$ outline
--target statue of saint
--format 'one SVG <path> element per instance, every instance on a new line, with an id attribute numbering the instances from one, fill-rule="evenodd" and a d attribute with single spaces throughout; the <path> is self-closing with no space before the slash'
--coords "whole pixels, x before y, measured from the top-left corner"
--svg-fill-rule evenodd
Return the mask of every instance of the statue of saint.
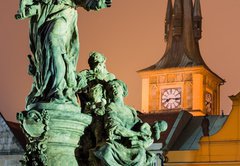
<path id="1" fill-rule="evenodd" d="M 76 68 L 79 52 L 79 44 L 77 24 L 77 12 L 76 8 L 80 6 L 87 10 L 99 10 L 111 6 L 111 0 L 21 0 L 19 7 L 19 10 L 16 16 L 17 19 L 22 19 L 30 17 L 30 46 L 33 56 L 29 56 L 30 61 L 29 72 L 34 78 L 32 89 L 27 99 L 27 106 L 31 104 L 40 102 L 70 103 L 77 104 L 77 99 L 75 94 L 77 89 L 76 72 Z"/>
<path id="2" fill-rule="evenodd" d="M 95 164 L 99 162 L 94 159 L 96 158 L 93 153 L 96 147 L 100 146 L 103 141 L 105 137 L 104 124 L 104 120 L 105 108 L 107 103 L 106 96 L 106 85 L 108 81 L 115 79 L 115 75 L 107 71 L 106 66 L 106 57 L 102 54 L 98 52 L 91 52 L 89 56 L 88 62 L 90 69 L 83 70 L 77 74 L 77 79 L 78 95 L 80 99 L 82 112 L 91 115 L 93 119 L 91 124 L 85 130 L 84 135 L 81 139 L 81 143 L 82 147 L 81 152 L 81 161 L 84 163 Z"/>
<path id="3" fill-rule="evenodd" d="M 89 56 L 88 62 L 90 69 L 87 69 L 82 71 L 77 74 L 77 85 L 78 93 L 79 99 L 80 97 L 82 111 L 85 113 L 85 106 L 87 102 L 92 101 L 91 97 L 89 97 L 90 92 L 91 90 L 90 89 L 97 84 L 102 84 L 103 86 L 109 81 L 115 79 L 115 75 L 109 72 L 108 71 L 106 68 L 106 57 L 102 54 L 98 52 L 91 52 Z"/>

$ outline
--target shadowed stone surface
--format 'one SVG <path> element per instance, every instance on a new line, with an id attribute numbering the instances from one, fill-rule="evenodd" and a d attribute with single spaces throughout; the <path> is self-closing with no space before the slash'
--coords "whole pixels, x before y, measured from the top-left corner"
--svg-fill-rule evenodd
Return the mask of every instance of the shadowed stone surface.
<path id="1" fill-rule="evenodd" d="M 19 160 L 21 159 L 24 153 L 24 150 L 19 141 L 13 133 L 7 123 L 3 117 L 1 113 L 0 114 L 0 165 L 3 166 L 20 166 Z"/>

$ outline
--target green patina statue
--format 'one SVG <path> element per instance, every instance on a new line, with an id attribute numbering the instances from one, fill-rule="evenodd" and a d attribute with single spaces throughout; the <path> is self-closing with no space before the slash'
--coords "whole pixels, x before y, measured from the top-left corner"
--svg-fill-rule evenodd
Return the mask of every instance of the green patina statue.
<path id="1" fill-rule="evenodd" d="M 30 47 L 32 54 L 28 56 L 30 62 L 29 67 L 29 73 L 34 78 L 31 91 L 27 98 L 26 110 L 17 114 L 17 118 L 28 141 L 26 147 L 26 152 L 21 164 L 25 165 L 52 166 L 63 166 L 68 165 L 75 166 L 79 165 L 78 160 L 77 153 L 79 146 L 79 141 L 84 132 L 85 128 L 92 122 L 92 116 L 82 113 L 78 102 L 76 93 L 81 89 L 79 78 L 76 71 L 76 67 L 79 53 L 79 44 L 77 24 L 77 7 L 82 7 L 87 10 L 99 10 L 111 6 L 111 0 L 21 0 L 17 14 L 15 16 L 16 19 L 23 19 L 30 18 Z"/>
<path id="2" fill-rule="evenodd" d="M 88 62 L 90 69 L 84 70 L 77 74 L 77 80 L 78 84 L 77 85 L 79 90 L 78 93 L 81 103 L 82 112 L 92 116 L 93 120 L 89 127 L 86 128 L 84 135 L 81 140 L 82 149 L 81 150 L 81 162 L 85 164 L 88 163 L 94 165 L 95 161 L 95 157 L 94 157 L 93 153 L 98 146 L 102 143 L 105 138 L 104 124 L 104 120 L 105 108 L 107 103 L 106 92 L 106 85 L 108 81 L 115 79 L 115 75 L 107 71 L 106 66 L 106 57 L 102 54 L 98 52 L 91 52 L 89 56 Z"/>
<path id="3" fill-rule="evenodd" d="M 28 55 L 29 61 L 29 73 L 34 79 L 31 91 L 27 98 L 26 111 L 18 113 L 17 117 L 24 132 L 28 140 L 25 157 L 22 161 L 23 165 L 50 166 L 63 166 L 68 165 L 75 166 L 80 165 L 105 166 L 150 166 L 154 165 L 155 158 L 154 154 L 146 150 L 153 142 L 154 139 L 160 139 L 160 133 L 167 129 L 167 125 L 165 121 L 156 122 L 150 126 L 148 123 L 143 123 L 138 117 L 135 109 L 124 104 L 124 98 L 128 92 L 126 84 L 118 79 L 106 69 L 106 57 L 102 54 L 98 52 L 91 52 L 88 61 L 90 69 L 84 70 L 80 72 L 76 72 L 76 68 L 79 52 L 79 43 L 77 25 L 77 7 L 82 7 L 87 10 L 98 10 L 111 6 L 111 0 L 21 0 L 17 14 L 15 15 L 16 19 L 21 19 L 30 18 L 30 46 L 32 55 Z M 77 97 L 78 95 L 81 105 L 81 110 Z"/>
<path id="4" fill-rule="evenodd" d="M 158 122 L 154 124 L 155 128 L 150 126 L 148 123 L 144 123 L 138 118 L 137 113 L 135 109 L 124 104 L 123 98 L 127 95 L 128 91 L 125 83 L 119 80 L 115 79 L 116 80 L 109 81 L 106 88 L 107 92 L 108 104 L 106 107 L 106 113 L 104 117 L 104 128 L 106 132 L 106 136 L 105 141 L 100 145 L 102 146 L 97 147 L 94 153 L 97 158 L 101 160 L 101 165 L 112 166 L 132 165 L 137 166 L 150 166 L 154 165 L 155 158 L 154 154 L 146 150 L 153 142 L 154 137 L 159 139 L 158 135 L 160 132 L 165 131 L 167 127 L 166 122 Z"/>
<path id="5" fill-rule="evenodd" d="M 110 80 L 111 80 L 115 79 L 115 75 L 107 71 L 106 66 L 106 57 L 102 54 L 98 52 L 91 52 L 89 56 L 88 62 L 90 69 L 84 70 L 78 73 L 77 76 L 77 83 L 78 95 L 80 99 L 81 103 L 82 111 L 85 112 L 85 108 L 86 102 L 91 101 L 89 95 L 91 87 L 99 83 L 103 85 Z"/>
<path id="6" fill-rule="evenodd" d="M 111 0 L 21 0 L 18 13 L 16 15 L 16 19 L 22 19 L 30 17 L 30 46 L 33 56 L 29 56 L 30 61 L 29 72 L 34 78 L 32 89 L 27 99 L 27 106 L 33 103 L 42 102 L 51 102 L 62 103 L 69 102 L 76 104 L 75 92 L 77 91 L 77 85 L 75 72 L 79 53 L 79 44 L 77 24 L 77 12 L 76 8 L 79 6 L 87 10 L 97 10 L 111 6 Z"/>
<path id="7" fill-rule="evenodd" d="M 92 122 L 89 127 L 86 128 L 84 135 L 81 140 L 81 151 L 80 160 L 83 165 L 90 165 L 97 166 L 106 165 L 110 166 L 125 165 L 145 166 L 152 165 L 155 161 L 155 155 L 145 149 L 153 143 L 154 139 L 160 139 L 160 133 L 166 130 L 167 126 L 166 122 L 162 121 L 154 123 L 151 127 L 148 123 L 144 123 L 137 117 L 137 111 L 133 108 L 125 105 L 123 101 L 128 92 L 127 87 L 125 83 L 115 78 L 113 74 L 107 71 L 105 63 L 107 59 L 101 53 L 95 52 L 91 52 L 88 61 L 90 69 L 79 72 L 78 77 L 79 96 L 81 100 L 82 112 L 91 115 L 93 118 Z"/>

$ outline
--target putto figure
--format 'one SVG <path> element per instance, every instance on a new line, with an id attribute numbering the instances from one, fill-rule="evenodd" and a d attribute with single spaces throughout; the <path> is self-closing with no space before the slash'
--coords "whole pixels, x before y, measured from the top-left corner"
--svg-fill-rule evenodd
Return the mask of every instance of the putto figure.
<path id="1" fill-rule="evenodd" d="M 76 98 L 74 90 L 70 93 L 69 89 L 76 89 L 76 77 L 75 73 L 79 52 L 79 44 L 77 24 L 77 7 L 82 7 L 87 10 L 99 10 L 111 6 L 111 0 L 21 0 L 16 18 L 21 19 L 31 17 L 30 24 L 30 46 L 33 56 L 29 56 L 30 60 L 29 73 L 34 77 L 34 81 L 31 92 L 27 99 L 27 106 L 34 103 L 41 102 L 71 103 L 76 104 Z"/>

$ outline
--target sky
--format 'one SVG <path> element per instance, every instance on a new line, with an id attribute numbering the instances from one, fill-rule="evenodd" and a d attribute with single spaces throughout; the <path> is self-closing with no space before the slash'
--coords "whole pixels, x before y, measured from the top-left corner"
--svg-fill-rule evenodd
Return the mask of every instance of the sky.
<path id="1" fill-rule="evenodd" d="M 78 71 L 88 68 L 87 61 L 89 52 L 96 51 L 103 53 L 107 58 L 107 68 L 110 72 L 115 74 L 117 78 L 122 80 L 128 85 L 129 93 L 125 100 L 126 104 L 130 105 L 140 110 L 141 108 L 141 79 L 136 71 L 149 66 L 155 63 L 163 56 L 166 45 L 164 41 L 164 23 L 167 0 L 153 0 L 149 1 L 129 0 L 113 0 L 112 7 L 96 12 L 92 11 L 88 12 L 79 7 L 78 11 L 79 15 L 78 21 L 78 25 L 80 40 L 80 53 L 78 67 Z M 227 96 L 234 95 L 240 92 L 240 76 L 239 72 L 240 52 L 240 20 L 240 0 L 201 0 L 201 4 L 203 20 L 203 29 L 202 38 L 200 41 L 200 49 L 203 58 L 210 69 L 227 81 L 221 88 L 221 109 L 228 113 L 231 109 L 231 101 Z M 18 7 L 18 0 L 9 0 L 1 3 L 0 8 L 0 102 L 0 111 L 8 121 L 16 121 L 16 113 L 24 110 L 25 104 L 25 99 L 31 88 L 32 78 L 27 74 L 28 62 L 27 56 L 30 52 L 28 34 L 29 20 L 15 20 L 14 17 Z"/>

